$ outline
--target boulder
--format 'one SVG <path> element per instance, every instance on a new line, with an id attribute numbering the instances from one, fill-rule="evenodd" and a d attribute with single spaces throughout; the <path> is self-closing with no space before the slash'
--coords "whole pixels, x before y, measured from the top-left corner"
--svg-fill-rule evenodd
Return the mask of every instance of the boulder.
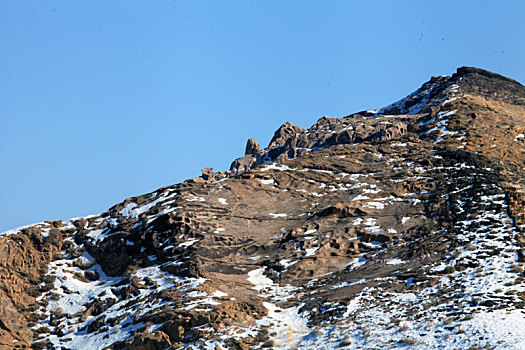
<path id="1" fill-rule="evenodd" d="M 259 144 L 255 139 L 251 138 L 250 138 L 247 143 L 245 153 L 245 155 L 253 155 L 258 153 L 259 151 Z"/>
<path id="2" fill-rule="evenodd" d="M 207 167 L 202 169 L 202 173 L 201 177 L 206 181 L 210 181 L 214 179 L 215 173 L 213 168 Z"/>

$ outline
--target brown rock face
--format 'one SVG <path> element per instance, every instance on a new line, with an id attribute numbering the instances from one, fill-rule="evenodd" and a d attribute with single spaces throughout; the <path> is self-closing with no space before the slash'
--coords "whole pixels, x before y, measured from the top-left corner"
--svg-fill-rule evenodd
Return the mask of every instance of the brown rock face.
<path id="1" fill-rule="evenodd" d="M 266 149 L 255 152 L 249 153 L 244 157 L 236 159 L 231 165 L 230 170 L 233 174 L 239 174 L 265 162 L 276 161 L 280 162 L 302 156 L 314 150 L 337 145 L 350 144 L 365 142 L 376 143 L 399 138 L 406 134 L 409 121 L 415 118 L 411 116 L 384 116 L 380 118 L 367 118 L 364 113 L 352 115 L 344 118 L 332 118 L 324 117 L 308 130 L 302 129 L 288 122 L 280 127 L 276 132 L 269 145 Z"/>
<path id="2" fill-rule="evenodd" d="M 486 99 L 504 102 L 509 104 L 518 105 L 525 105 L 525 87 L 516 81 L 512 79 L 488 71 L 473 67 L 461 67 L 456 71 L 458 72 L 451 77 L 456 80 L 461 80 L 461 87 L 465 94 L 481 96 Z"/>
<path id="3" fill-rule="evenodd" d="M 254 139 L 252 138 L 248 140 L 246 147 L 245 155 L 249 155 L 256 154 L 259 152 L 259 143 Z"/>
<path id="4" fill-rule="evenodd" d="M 11 348 L 30 348 L 35 333 L 31 329 L 38 319 L 36 312 L 38 308 L 36 298 L 44 291 L 49 290 L 52 279 L 43 277 L 47 270 L 47 264 L 58 256 L 63 245 L 63 239 L 72 233 L 73 226 L 66 226 L 59 221 L 38 224 L 20 230 L 16 233 L 3 235 L 0 239 L 0 343 L 2 347 Z"/>
<path id="5" fill-rule="evenodd" d="M 151 333 L 145 332 L 139 336 L 135 337 L 134 341 L 128 348 L 131 350 L 156 350 L 167 349 L 172 345 L 168 337 L 165 333 L 161 332 L 155 332 Z"/>
<path id="6" fill-rule="evenodd" d="M 524 309 L 525 217 L 525 111 L 523 87 L 517 82 L 486 71 L 466 67 L 450 77 L 433 78 L 409 97 L 377 111 L 360 112 L 341 118 L 323 118 L 306 130 L 287 122 L 277 130 L 268 147 L 261 150 L 255 140 L 249 139 L 245 156 L 234 161 L 228 174 L 205 168 L 201 177 L 125 200 L 99 215 L 69 221 L 38 224 L 0 235 L 0 343 L 2 348 L 97 349 L 244 349 L 393 348 L 413 345 L 420 348 L 510 347 L 525 341 L 519 327 Z"/>
<path id="7" fill-rule="evenodd" d="M 207 168 L 209 167 L 202 169 L 202 173 L 201 177 L 206 181 L 210 181 L 214 179 L 215 177 L 215 173 L 213 169 L 214 168 Z"/>

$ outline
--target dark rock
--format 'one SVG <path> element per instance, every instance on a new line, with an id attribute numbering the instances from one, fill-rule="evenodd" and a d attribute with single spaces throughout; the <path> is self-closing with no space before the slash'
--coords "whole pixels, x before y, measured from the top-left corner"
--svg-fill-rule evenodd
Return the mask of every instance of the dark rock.
<path id="1" fill-rule="evenodd" d="M 84 273 L 85 277 L 91 281 L 94 281 L 99 279 L 100 277 L 99 273 L 96 271 L 87 271 L 85 272 Z"/>
<path id="2" fill-rule="evenodd" d="M 92 321 L 87 328 L 87 332 L 90 333 L 97 331 L 100 328 L 105 325 L 105 317 L 103 316 L 100 317 Z"/>
<path id="3" fill-rule="evenodd" d="M 259 151 L 259 144 L 255 139 L 251 138 L 252 139 L 249 139 L 246 146 L 245 155 L 254 155 L 258 153 Z"/>
<path id="4" fill-rule="evenodd" d="M 159 331 L 151 332 L 144 331 L 137 335 L 136 335 L 132 343 L 127 348 L 131 350 L 161 350 L 169 348 L 172 345 L 170 341 L 168 336 L 163 332 Z"/>

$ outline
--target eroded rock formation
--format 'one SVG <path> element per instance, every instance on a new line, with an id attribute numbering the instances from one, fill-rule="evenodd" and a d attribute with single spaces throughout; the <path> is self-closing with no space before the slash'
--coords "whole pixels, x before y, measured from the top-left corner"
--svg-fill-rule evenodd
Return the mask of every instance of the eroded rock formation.
<path id="1" fill-rule="evenodd" d="M 525 342 L 524 324 L 525 202 L 525 88 L 513 80 L 475 68 L 462 67 L 453 76 L 433 78 L 410 96 L 383 109 L 357 113 L 341 118 L 324 117 L 307 130 L 286 122 L 277 130 L 268 147 L 261 149 L 255 140 L 249 139 L 244 157 L 234 160 L 229 173 L 204 169 L 201 177 L 125 200 L 99 215 L 67 221 L 46 222 L 0 234 L 0 343 L 3 348 L 131 349 L 388 348 L 413 345 L 417 348 L 470 347 L 511 347 Z"/>

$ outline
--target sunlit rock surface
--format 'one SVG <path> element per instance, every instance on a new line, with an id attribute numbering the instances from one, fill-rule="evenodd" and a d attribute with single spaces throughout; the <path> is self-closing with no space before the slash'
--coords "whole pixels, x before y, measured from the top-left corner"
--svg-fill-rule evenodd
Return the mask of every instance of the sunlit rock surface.
<path id="1" fill-rule="evenodd" d="M 525 87 L 510 79 L 477 68 L 461 67 L 455 75 L 433 78 L 405 99 L 381 109 L 366 111 L 340 118 L 324 117 L 307 130 L 288 123 L 278 128 L 268 147 L 261 150 L 256 140 L 249 140 L 244 157 L 234 160 L 229 173 L 203 169 L 203 176 L 127 200 L 96 216 L 36 224 L 0 234 L 0 347 L 7 349 L 261 349 L 410 348 L 419 349 L 498 348 L 525 349 L 525 303 L 524 271 Z"/>

